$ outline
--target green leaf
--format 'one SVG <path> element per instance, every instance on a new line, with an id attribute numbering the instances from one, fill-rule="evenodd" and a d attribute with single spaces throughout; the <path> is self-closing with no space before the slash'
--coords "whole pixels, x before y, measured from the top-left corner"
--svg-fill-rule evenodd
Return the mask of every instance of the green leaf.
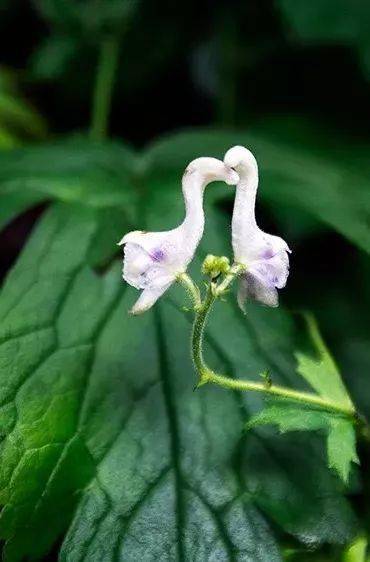
<path id="1" fill-rule="evenodd" d="M 227 132 L 220 130 L 209 130 L 181 133 L 155 142 L 146 152 L 144 161 L 153 168 L 175 169 L 180 174 L 188 161 L 200 154 L 214 155 L 222 158 L 228 148 L 236 144 L 245 145 L 255 153 L 260 167 L 260 184 L 259 197 L 271 207 L 275 215 L 280 205 L 289 210 L 294 223 L 295 209 L 301 209 L 342 234 L 359 247 L 369 254 L 370 242 L 370 230 L 367 218 L 370 212 L 369 166 L 365 156 L 368 152 L 368 146 L 356 145 L 349 149 L 347 140 L 336 135 L 334 144 L 325 142 L 319 146 L 316 139 L 323 137 L 321 128 L 310 127 L 310 136 L 306 135 L 306 127 L 301 123 L 299 131 L 295 130 L 293 134 L 288 134 L 290 119 L 281 119 L 279 129 L 282 133 L 277 135 L 276 126 L 256 126 L 248 132 Z"/>
<path id="2" fill-rule="evenodd" d="M 319 395 L 341 405 L 349 407 L 353 406 L 351 399 L 343 383 L 340 373 L 321 336 L 315 319 L 310 315 L 306 315 L 306 321 L 310 336 L 318 356 L 318 360 L 302 353 L 296 353 L 296 357 L 298 362 L 297 369 L 298 373 L 304 378 Z"/>
<path id="3" fill-rule="evenodd" d="M 329 466 L 336 470 L 343 480 L 347 483 L 349 474 L 351 462 L 360 463 L 356 451 L 356 440 L 355 431 L 352 423 L 344 419 L 338 419 L 333 417 L 330 419 L 330 423 L 327 446 Z"/>
<path id="4" fill-rule="evenodd" d="M 214 155 L 222 158 L 227 149 L 234 144 L 243 144 L 251 148 L 258 158 L 261 171 L 260 197 L 276 215 L 283 206 L 286 223 L 288 214 L 294 219 L 296 209 L 303 211 L 339 232 L 368 253 L 370 246 L 370 232 L 368 221 L 370 210 L 369 167 L 366 158 L 368 147 L 364 145 L 356 146 L 350 151 L 345 139 L 341 142 L 338 136 L 335 147 L 324 144 L 318 148 L 314 139 L 320 137 L 322 131 L 311 127 L 309 136 L 303 122 L 299 124 L 301 135 L 297 143 L 297 129 L 289 134 L 277 134 L 276 125 L 261 126 L 247 133 L 226 132 L 221 130 L 207 130 L 182 133 L 164 138 L 149 147 L 140 158 L 118 143 L 107 143 L 101 144 L 78 140 L 66 141 L 44 146 L 23 149 L 0 155 L 0 196 L 9 210 L 2 209 L 3 224 L 17 212 L 46 199 L 55 198 L 65 201 L 81 201 L 94 206 L 122 206 L 134 216 L 132 196 L 137 190 L 137 186 L 147 181 L 147 175 L 156 174 L 158 185 L 157 201 L 161 201 L 163 191 L 160 184 L 167 182 L 169 175 L 173 174 L 177 185 L 185 167 L 190 160 L 202 154 Z M 290 118 L 280 123 L 278 131 L 289 130 Z M 233 190 L 229 189 L 227 193 L 233 198 Z M 181 206 L 181 200 L 177 198 L 177 204 Z"/>
<path id="5" fill-rule="evenodd" d="M 96 143 L 77 138 L 48 144 L 23 148 L 0 154 L 0 198 L 2 203 L 0 213 L 0 225 L 3 226 L 17 214 L 36 204 L 50 200 L 78 203 L 96 208 L 120 209 L 129 219 L 133 220 L 137 189 L 132 177 L 136 162 L 135 155 L 127 148 L 118 143 Z"/>
<path id="6" fill-rule="evenodd" d="M 2 447 L 0 461 L 0 500 L 4 506 L 0 518 L 0 535 L 5 541 L 4 560 L 18 561 L 26 557 L 40 558 L 67 529 L 60 560 L 136 560 L 150 555 L 161 560 L 228 559 L 234 556 L 244 560 L 272 562 L 282 560 L 267 516 L 300 539 L 311 543 L 348 541 L 354 528 L 354 516 L 326 469 L 315 444 L 307 442 L 296 448 L 275 447 L 268 434 L 255 443 L 242 437 L 243 422 L 259 401 L 211 387 L 193 393 L 194 377 L 188 350 L 189 318 L 178 310 L 176 290 L 141 318 L 129 318 L 126 313 L 137 293 L 121 283 L 119 263 L 100 276 L 89 267 L 91 250 L 100 231 L 98 209 L 73 207 L 69 204 L 51 209 L 39 224 L 5 284 L 0 301 L 1 331 L 0 335 Z M 282 310 L 274 314 L 256 309 L 247 325 L 233 306 L 222 306 L 208 336 L 210 362 L 243 375 L 245 370 L 257 372 L 268 365 L 286 381 L 294 377 L 294 368 L 291 321 Z M 262 484 L 266 473 L 257 466 L 261 457 L 271 485 Z M 167 184 L 171 194 L 180 186 Z M 228 337 L 218 326 L 228 325 Z M 283 514 L 281 494 L 286 498 Z"/>
<path id="7" fill-rule="evenodd" d="M 346 0 L 320 0 L 320 2 L 308 3 L 303 0 L 278 0 L 277 4 L 281 10 L 289 27 L 294 31 L 296 38 L 309 45 L 313 43 L 327 43 L 335 45 L 342 44 L 351 46 L 356 49 L 368 77 L 370 70 L 370 44 L 367 25 L 370 17 L 370 10 L 368 2 L 346 2 Z"/>
<path id="8" fill-rule="evenodd" d="M 260 425 L 276 424 L 281 432 L 325 429 L 328 435 L 327 442 L 328 465 L 337 472 L 344 482 L 348 482 L 351 462 L 359 463 L 356 451 L 356 437 L 352 421 L 330 414 L 306 407 L 300 407 L 287 403 L 274 403 L 265 408 L 247 423 L 247 429 Z M 306 313 L 306 320 L 310 336 L 320 357 L 318 361 L 302 353 L 295 353 L 298 362 L 297 371 L 312 387 L 322 397 L 346 407 L 353 407 L 352 402 L 344 386 L 338 369 L 321 336 L 314 318 Z"/>
<path id="9" fill-rule="evenodd" d="M 246 429 L 250 429 L 261 425 L 277 425 L 282 433 L 293 431 L 311 431 L 324 430 L 327 434 L 327 447 L 328 465 L 337 472 L 344 482 L 348 482 L 349 473 L 352 462 L 359 463 L 356 451 L 356 438 L 353 424 L 349 421 L 338 416 L 320 411 L 303 407 L 298 407 L 285 402 L 285 403 L 274 404 L 267 406 L 259 413 L 251 418 L 246 425 Z"/>
<path id="10" fill-rule="evenodd" d="M 285 402 L 280 404 L 273 404 L 264 408 L 261 412 L 251 418 L 251 419 L 246 425 L 246 430 L 261 425 L 268 425 L 272 424 L 277 425 L 282 433 L 293 431 L 314 431 L 320 429 L 327 429 L 330 417 L 327 413 L 317 410 L 296 406 Z"/>
<path id="11" fill-rule="evenodd" d="M 132 297 L 120 280 L 119 267 L 115 267 L 103 277 L 95 276 L 85 263 L 97 228 L 92 210 L 83 212 L 60 208 L 49 213 L 36 231 L 22 257 L 7 280 L 1 300 L 3 381 L 2 410 L 5 419 L 1 459 L 1 500 L 5 505 L 0 518 L 1 535 L 6 541 L 5 556 L 6 560 L 19 560 L 26 556 L 40 557 L 67 525 L 77 505 L 77 510 L 60 559 L 136 559 L 148 552 L 164 560 L 177 559 L 181 551 L 186 558 L 220 556 L 227 558 L 231 551 L 256 553 L 258 560 L 280 560 L 279 552 L 265 519 L 251 501 L 240 496 L 246 488 L 237 481 L 230 457 L 240 438 L 242 417 L 235 406 L 233 395 L 224 396 L 216 391 L 193 394 L 190 359 L 185 344 L 178 355 L 172 343 L 188 337 L 187 320 L 167 302 L 138 321 L 126 315 Z M 208 424 L 218 429 L 213 436 L 208 433 Z M 209 408 L 207 420 L 202 421 L 202 411 Z M 106 532 L 116 540 L 105 541 Z"/>

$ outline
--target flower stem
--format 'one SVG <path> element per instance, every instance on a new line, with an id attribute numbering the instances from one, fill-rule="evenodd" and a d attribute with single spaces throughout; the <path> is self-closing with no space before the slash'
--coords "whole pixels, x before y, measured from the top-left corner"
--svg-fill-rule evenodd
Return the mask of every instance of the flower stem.
<path id="1" fill-rule="evenodd" d="M 199 376 L 199 381 L 198 386 L 209 383 L 213 383 L 225 388 L 236 390 L 255 392 L 277 397 L 322 409 L 322 410 L 343 415 L 347 417 L 356 418 L 356 412 L 354 407 L 333 402 L 313 393 L 297 391 L 292 389 L 277 385 L 268 384 L 265 382 L 257 382 L 246 380 L 233 379 L 216 373 L 207 365 L 203 355 L 203 341 L 206 324 L 209 313 L 217 297 L 221 295 L 240 272 L 240 266 L 234 266 L 223 282 L 218 286 L 214 283 L 210 283 L 204 300 L 196 311 L 192 335 L 192 356 L 194 365 Z"/>
<path id="2" fill-rule="evenodd" d="M 187 294 L 193 305 L 194 311 L 197 311 L 201 306 L 201 297 L 199 289 L 197 285 L 196 285 L 188 274 L 184 272 L 177 276 L 177 280 L 184 288 Z"/>
<path id="3" fill-rule="evenodd" d="M 208 377 L 215 375 L 207 366 L 203 356 L 203 339 L 207 318 L 213 303 L 216 298 L 214 291 L 213 283 L 211 282 L 208 287 L 206 296 L 204 300 L 196 313 L 192 333 L 192 359 L 199 376 L 199 386 L 207 383 L 211 379 Z"/>
<path id="4" fill-rule="evenodd" d="M 100 140 L 107 136 L 108 125 L 115 75 L 118 62 L 119 46 L 118 41 L 114 36 L 103 40 L 101 44 L 97 69 L 96 79 L 93 96 L 92 109 L 92 116 L 90 132 L 91 139 Z"/>
<path id="5" fill-rule="evenodd" d="M 221 296 L 228 288 L 238 275 L 239 276 L 244 270 L 245 272 L 246 268 L 244 265 L 236 263 L 232 265 L 228 274 L 226 275 L 224 280 L 214 289 L 215 291 L 215 295 L 217 296 Z"/>

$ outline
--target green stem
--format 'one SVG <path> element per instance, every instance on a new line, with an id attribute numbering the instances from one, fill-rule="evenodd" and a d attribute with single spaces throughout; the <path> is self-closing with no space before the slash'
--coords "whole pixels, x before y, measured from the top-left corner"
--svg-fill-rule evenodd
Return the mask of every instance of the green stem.
<path id="1" fill-rule="evenodd" d="M 236 263 L 232 265 L 228 274 L 226 275 L 224 280 L 214 289 L 216 297 L 222 295 L 228 288 L 235 279 L 238 276 L 247 269 L 244 265 Z"/>
<path id="2" fill-rule="evenodd" d="M 235 390 L 257 392 L 262 394 L 276 396 L 285 399 L 320 408 L 326 411 L 338 413 L 353 418 L 357 415 L 353 407 L 339 404 L 323 398 L 313 393 L 297 391 L 281 386 L 236 379 L 217 374 L 208 367 L 203 355 L 203 339 L 208 315 L 213 304 L 216 298 L 225 291 L 226 288 L 241 270 L 239 266 L 231 272 L 227 283 L 223 282 L 217 288 L 214 283 L 210 283 L 206 296 L 196 313 L 193 327 L 192 340 L 192 356 L 194 364 L 199 376 L 199 382 L 198 386 L 208 383 L 213 383 L 226 388 Z"/>
<path id="3" fill-rule="evenodd" d="M 111 37 L 103 40 L 101 44 L 97 69 L 96 79 L 93 96 L 92 111 L 92 116 L 90 132 L 91 139 L 100 140 L 107 136 L 109 115 L 110 111 L 113 89 L 115 75 L 118 62 L 119 44 L 116 38 Z"/>
<path id="4" fill-rule="evenodd" d="M 176 279 L 184 288 L 188 296 L 192 303 L 193 307 L 195 311 L 199 310 L 201 306 L 201 297 L 199 289 L 197 285 L 193 282 L 191 278 L 188 274 L 184 272 L 178 275 Z"/>
<path id="5" fill-rule="evenodd" d="M 209 377 L 214 374 L 207 366 L 203 356 L 203 338 L 208 314 L 209 314 L 211 307 L 216 297 L 214 291 L 214 286 L 211 281 L 208 287 L 206 296 L 204 300 L 195 316 L 192 334 L 192 357 L 194 365 L 199 375 L 199 386 L 209 381 Z"/>
<path id="6" fill-rule="evenodd" d="M 352 408 L 332 402 L 312 393 L 293 390 L 279 385 L 273 385 L 269 386 L 265 384 L 244 380 L 233 379 L 214 373 L 207 372 L 207 382 L 212 382 L 225 388 L 237 390 L 258 392 L 302 403 L 302 404 L 315 406 L 327 411 L 338 413 L 353 417 L 355 412 Z"/>

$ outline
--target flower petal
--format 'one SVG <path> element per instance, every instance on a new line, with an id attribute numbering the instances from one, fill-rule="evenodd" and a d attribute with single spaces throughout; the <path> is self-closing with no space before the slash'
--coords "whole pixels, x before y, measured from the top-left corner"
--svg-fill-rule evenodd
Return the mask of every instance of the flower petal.
<path id="1" fill-rule="evenodd" d="M 136 315 L 143 313 L 152 307 L 155 303 L 169 287 L 172 283 L 166 283 L 168 284 L 159 287 L 149 288 L 144 289 L 139 298 L 131 309 L 130 312 L 131 314 Z"/>
<path id="2" fill-rule="evenodd" d="M 276 287 L 264 284 L 260 279 L 249 272 L 246 272 L 239 280 L 238 296 L 237 297 L 239 306 L 245 313 L 245 301 L 249 299 L 254 300 L 270 307 L 278 307 L 278 293 Z"/>
<path id="3" fill-rule="evenodd" d="M 289 273 L 289 259 L 285 249 L 277 254 L 269 258 L 259 260 L 249 264 L 248 271 L 257 278 L 264 284 L 271 287 L 281 288 L 285 287 Z"/>
<path id="4" fill-rule="evenodd" d="M 138 289 L 144 288 L 146 284 L 143 284 L 143 273 L 147 271 L 153 264 L 149 254 L 138 244 L 130 243 L 126 243 L 124 247 L 123 277 L 126 282 Z"/>

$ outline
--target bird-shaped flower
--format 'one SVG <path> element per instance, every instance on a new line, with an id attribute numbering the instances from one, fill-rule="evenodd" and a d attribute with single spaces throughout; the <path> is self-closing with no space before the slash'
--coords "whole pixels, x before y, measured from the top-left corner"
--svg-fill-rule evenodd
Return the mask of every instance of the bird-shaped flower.
<path id="1" fill-rule="evenodd" d="M 205 187 L 212 181 L 224 181 L 230 185 L 235 185 L 239 179 L 237 173 L 229 168 L 224 162 L 214 158 L 202 157 L 191 162 L 187 167 L 183 176 L 182 185 L 186 214 L 184 221 L 177 228 L 167 231 L 157 232 L 134 231 L 125 235 L 119 244 L 124 244 L 124 254 L 123 277 L 126 282 L 138 289 L 143 290 L 139 298 L 131 310 L 131 314 L 139 314 L 148 310 L 176 279 L 180 274 L 185 272 L 192 259 L 203 234 L 204 226 L 203 196 Z"/>
<path id="2" fill-rule="evenodd" d="M 239 306 L 244 310 L 245 301 L 249 298 L 273 307 L 278 306 L 278 289 L 283 288 L 286 284 L 289 272 L 289 256 L 290 250 L 287 244 L 282 238 L 263 232 L 257 225 L 255 217 L 255 204 L 258 185 L 258 168 L 256 160 L 252 153 L 242 146 L 236 146 L 227 151 L 224 162 L 238 173 L 239 181 L 237 185 L 232 221 L 232 242 L 235 262 L 245 266 L 245 272 L 240 276 L 238 295 Z"/>

